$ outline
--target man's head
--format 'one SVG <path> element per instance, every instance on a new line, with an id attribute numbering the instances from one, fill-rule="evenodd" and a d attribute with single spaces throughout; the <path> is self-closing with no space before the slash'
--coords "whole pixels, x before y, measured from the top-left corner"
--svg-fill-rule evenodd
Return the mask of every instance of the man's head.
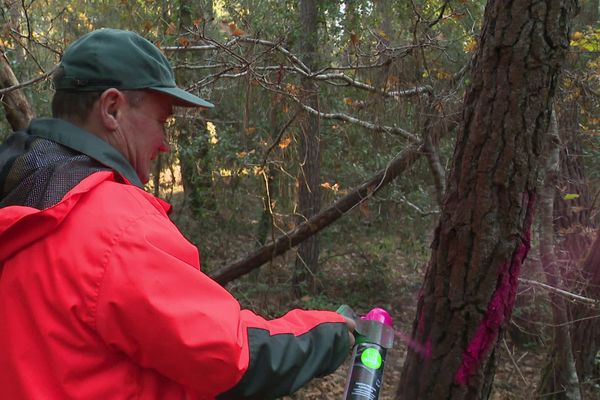
<path id="1" fill-rule="evenodd" d="M 65 52 L 54 78 L 56 92 L 52 102 L 53 116 L 70 121 L 101 137 L 123 153 L 135 169 L 142 182 L 147 182 L 152 160 L 161 152 L 169 150 L 164 134 L 164 123 L 172 113 L 172 106 L 211 108 L 211 103 L 177 87 L 170 64 L 158 48 L 150 42 L 133 32 L 111 29 L 100 29 L 87 34 L 74 42 Z"/>

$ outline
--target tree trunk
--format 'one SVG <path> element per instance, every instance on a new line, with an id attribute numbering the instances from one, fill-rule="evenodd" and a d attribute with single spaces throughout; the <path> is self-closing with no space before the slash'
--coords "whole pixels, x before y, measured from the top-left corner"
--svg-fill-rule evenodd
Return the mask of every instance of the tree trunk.
<path id="1" fill-rule="evenodd" d="M 571 336 L 578 375 L 581 383 L 591 382 L 595 379 L 597 383 L 600 372 L 597 363 L 596 357 L 600 352 L 600 319 L 598 316 L 598 310 L 583 304 L 577 304 L 571 308 L 571 318 L 573 322 L 571 329 Z M 581 293 L 585 297 L 600 300 L 600 232 L 599 232 L 582 267 L 582 278 L 585 286 Z"/>
<path id="2" fill-rule="evenodd" d="M 582 293 L 592 298 L 600 298 L 600 291 L 594 288 L 600 281 L 600 276 L 596 273 L 598 263 L 597 248 L 590 249 L 594 240 L 593 233 L 596 228 L 591 214 L 593 206 L 583 165 L 584 153 L 582 149 L 582 141 L 585 136 L 580 130 L 580 97 L 575 100 L 570 95 L 574 92 L 565 88 L 565 93 L 557 104 L 558 123 L 561 144 L 560 159 L 560 170 L 554 204 L 554 218 L 555 234 L 558 240 L 557 247 L 558 264 L 565 288 L 576 293 Z M 570 328 L 571 346 L 580 383 L 584 389 L 586 382 L 600 379 L 599 372 L 595 367 L 595 357 L 600 349 L 600 321 L 595 316 L 596 312 L 588 306 L 578 303 L 569 303 L 566 308 L 571 321 Z M 587 27 L 597 25 L 599 0 L 586 0 L 581 2 L 581 13 L 573 20 L 574 31 L 585 31 Z M 567 67 L 577 75 L 576 57 L 572 57 Z"/>
<path id="3" fill-rule="evenodd" d="M 17 130 L 26 128 L 34 117 L 33 111 L 29 102 L 21 89 L 16 89 L 2 95 L 2 101 L 5 111 L 6 118 L 13 130 Z M 3 89 L 18 85 L 19 83 L 10 66 L 10 64 L 3 51 L 0 55 L 0 89 Z"/>
<path id="4" fill-rule="evenodd" d="M 439 150 L 439 129 L 444 126 L 435 110 L 435 100 L 433 96 L 429 96 L 426 100 L 426 104 L 423 108 L 425 116 L 423 135 L 423 144 L 425 151 L 425 156 L 428 162 L 433 178 L 435 189 L 435 193 L 438 206 L 442 206 L 446 183 L 445 178 L 445 171 L 440 159 Z"/>
<path id="5" fill-rule="evenodd" d="M 321 204 L 320 171 L 321 166 L 319 121 L 318 116 L 306 112 L 301 116 L 300 129 L 300 144 L 299 148 L 300 168 L 298 179 L 298 190 L 300 222 L 304 222 L 320 211 Z M 314 235 L 299 245 L 293 280 L 293 285 L 298 296 L 302 291 L 302 286 L 312 290 L 314 282 L 314 275 L 318 269 L 319 251 L 318 236 Z M 304 32 L 301 41 L 301 52 L 304 57 L 303 61 L 309 68 L 313 69 L 316 63 L 316 47 L 318 38 L 317 11 L 317 2 L 313 0 L 300 0 L 300 15 L 301 25 Z M 309 79 L 302 79 L 302 102 L 314 109 L 318 109 L 318 88 L 315 82 Z"/>
<path id="6" fill-rule="evenodd" d="M 559 239 L 559 263 L 566 288 L 577 293 L 582 293 L 591 298 L 600 298 L 600 292 L 597 288 L 600 281 L 598 270 L 598 260 L 594 256 L 597 250 L 589 251 L 593 241 L 592 233 L 595 229 L 591 216 L 592 201 L 589 192 L 582 161 L 583 152 L 581 142 L 582 134 L 579 127 L 579 105 L 572 101 L 562 101 L 558 118 L 559 129 L 562 146 L 560 154 L 560 172 L 555 199 L 554 225 Z M 598 372 L 594 372 L 594 361 L 596 353 L 600 350 L 600 340 L 594 335 L 600 335 L 600 322 L 597 318 L 587 319 L 594 315 L 594 311 L 582 304 L 573 304 L 568 307 L 570 319 L 574 322 L 570 325 L 571 333 L 572 349 L 580 382 L 598 376 Z M 568 195 L 577 195 L 578 197 L 569 199 Z"/>
<path id="7" fill-rule="evenodd" d="M 489 397 L 495 368 L 494 349 L 506 326 L 513 308 L 521 265 L 529 249 L 538 175 L 543 167 L 541 156 L 550 118 L 550 109 L 561 64 L 568 46 L 568 26 L 576 8 L 576 0 L 518 0 L 510 1 L 490 0 L 486 7 L 479 49 L 475 57 L 472 72 L 472 82 L 466 93 L 463 114 L 463 126 L 458 136 L 440 222 L 436 230 L 426 277 L 418 299 L 417 314 L 413 327 L 413 337 L 427 349 L 426 354 L 409 348 L 397 397 L 401 399 L 484 399 Z"/>
<path id="8" fill-rule="evenodd" d="M 550 400 L 581 400 L 581 394 L 572 351 L 568 321 L 567 306 L 563 298 L 554 292 L 549 293 L 553 319 L 553 340 L 547 355 L 546 365 L 543 369 L 537 392 L 537 396 Z M 553 214 L 555 189 L 558 182 L 559 160 L 559 138 L 557 118 L 553 112 L 551 123 L 547 154 L 548 154 L 547 170 L 544 185 L 540 192 L 540 249 L 541 261 L 548 285 L 555 287 L 563 287 L 561 276 L 558 266 L 558 261 L 555 255 Z"/>

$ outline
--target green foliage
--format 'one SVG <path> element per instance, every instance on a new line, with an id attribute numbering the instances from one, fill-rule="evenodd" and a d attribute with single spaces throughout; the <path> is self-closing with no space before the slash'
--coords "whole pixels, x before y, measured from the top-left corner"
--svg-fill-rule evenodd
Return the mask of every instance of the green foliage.
<path id="1" fill-rule="evenodd" d="M 571 41 L 570 45 L 574 48 L 582 50 L 588 52 L 596 52 L 600 51 L 600 29 L 597 28 L 587 27 L 584 32 L 574 32 L 571 36 Z"/>
<path id="2" fill-rule="evenodd" d="M 324 295 L 318 294 L 313 296 L 306 296 L 301 299 L 299 304 L 301 308 L 310 309 L 327 310 L 332 311 L 336 311 L 340 307 L 341 303 L 337 303 L 330 298 L 331 297 Z"/>

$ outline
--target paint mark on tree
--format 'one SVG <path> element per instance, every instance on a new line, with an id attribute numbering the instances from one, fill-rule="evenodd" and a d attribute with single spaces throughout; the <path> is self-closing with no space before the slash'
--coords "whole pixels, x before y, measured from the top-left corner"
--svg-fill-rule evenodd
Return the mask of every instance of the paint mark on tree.
<path id="1" fill-rule="evenodd" d="M 484 317 L 463 354 L 463 361 L 455 375 L 455 383 L 462 385 L 468 384 L 470 377 L 474 375 L 481 364 L 482 360 L 488 355 L 497 341 L 501 327 L 507 321 L 511 314 L 516 296 L 520 269 L 530 247 L 531 229 L 534 211 L 535 196 L 532 192 L 524 195 L 524 202 L 527 208 L 524 224 L 524 234 L 518 247 L 511 260 L 506 262 L 500 269 L 497 287 L 491 299 Z"/>

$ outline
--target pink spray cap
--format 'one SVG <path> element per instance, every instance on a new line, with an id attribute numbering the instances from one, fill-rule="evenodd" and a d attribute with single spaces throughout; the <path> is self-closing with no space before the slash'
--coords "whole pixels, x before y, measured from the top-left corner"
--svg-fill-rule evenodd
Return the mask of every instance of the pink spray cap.
<path id="1" fill-rule="evenodd" d="M 381 308 L 373 308 L 364 316 L 360 319 L 367 320 L 371 320 L 379 322 L 387 326 L 392 327 L 393 323 L 392 319 L 389 313 L 385 309 Z"/>

